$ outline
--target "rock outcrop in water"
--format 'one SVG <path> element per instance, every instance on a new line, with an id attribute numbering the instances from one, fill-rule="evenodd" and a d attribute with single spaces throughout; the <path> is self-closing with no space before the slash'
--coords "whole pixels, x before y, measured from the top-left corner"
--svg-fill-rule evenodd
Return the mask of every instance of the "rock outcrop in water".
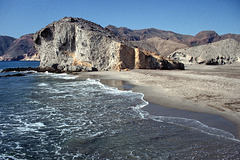
<path id="1" fill-rule="evenodd" d="M 167 59 L 154 53 L 141 49 L 137 48 L 132 45 L 128 41 L 124 40 L 108 30 L 92 22 L 79 18 L 66 17 L 58 21 L 54 22 L 37 32 L 34 36 L 35 47 L 38 51 L 40 55 L 40 64 L 39 68 L 43 70 L 70 71 L 85 71 L 94 70 L 123 69 L 127 68 L 132 69 L 136 68 L 149 69 L 184 69 L 184 65 L 175 61 Z"/>

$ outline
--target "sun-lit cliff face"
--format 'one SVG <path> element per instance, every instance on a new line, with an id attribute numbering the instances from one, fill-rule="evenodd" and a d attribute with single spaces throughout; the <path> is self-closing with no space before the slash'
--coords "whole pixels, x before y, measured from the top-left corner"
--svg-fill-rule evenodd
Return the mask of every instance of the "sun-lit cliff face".
<path id="1" fill-rule="evenodd" d="M 199 46 L 189 48 L 181 49 L 175 51 L 169 55 L 169 58 L 176 59 L 176 60 L 188 65 L 191 64 L 199 64 L 218 65 L 229 64 L 240 61 L 240 43 L 233 39 L 225 39 L 227 40 L 222 40 L 217 42 Z"/>
<path id="2" fill-rule="evenodd" d="M 95 70 L 122 69 L 128 68 L 131 69 L 137 68 L 156 69 L 184 69 L 184 65 L 176 62 L 170 61 L 161 57 L 154 56 L 154 54 L 147 51 L 136 48 L 127 41 L 120 38 L 108 30 L 94 23 L 78 18 L 66 17 L 58 21 L 54 22 L 37 32 L 34 36 L 35 47 L 38 51 L 40 55 L 40 68 L 45 69 L 54 69 L 64 71 L 81 71 L 94 69 Z"/>

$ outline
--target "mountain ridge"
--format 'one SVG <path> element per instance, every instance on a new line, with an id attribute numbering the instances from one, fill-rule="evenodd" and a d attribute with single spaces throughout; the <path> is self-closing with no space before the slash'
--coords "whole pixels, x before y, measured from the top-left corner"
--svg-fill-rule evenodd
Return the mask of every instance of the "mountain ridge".
<path id="1" fill-rule="evenodd" d="M 33 41 L 32 36 L 33 38 L 33 33 L 29 34 L 24 35 L 17 39 L 14 38 L 14 41 L 12 41 L 11 45 L 10 45 L 7 47 L 2 55 L 0 55 L 0 60 L 5 61 L 11 61 L 28 60 L 39 60 L 39 57 L 36 50 L 34 48 Z"/>
<path id="2" fill-rule="evenodd" d="M 234 34 L 230 33 L 222 35 L 218 35 L 215 31 L 202 31 L 198 33 L 194 36 L 181 34 L 170 31 L 165 31 L 160 29 L 152 28 L 142 29 L 138 30 L 130 29 L 126 27 L 118 27 L 111 25 L 109 25 L 104 28 L 110 31 L 115 35 L 119 37 L 123 40 L 130 45 L 133 45 L 152 52 L 155 52 L 163 56 L 166 56 L 174 51 L 178 49 L 196 46 L 203 45 L 216 42 L 227 39 L 234 39 L 240 43 L 240 34 Z M 33 46 L 32 34 L 27 34 L 17 39 L 9 36 L 0 36 L 0 60 L 4 61 L 19 60 L 39 60 L 39 56 Z M 87 21 L 89 24 L 94 22 Z M 113 37 L 113 34 L 108 36 Z M 99 24 L 98 27 L 102 27 Z"/>
<path id="3" fill-rule="evenodd" d="M 128 69 L 184 69 L 184 65 L 175 61 L 170 60 L 155 53 L 152 53 L 143 49 L 137 48 L 127 41 L 117 36 L 108 30 L 95 23 L 80 18 L 66 17 L 46 26 L 34 34 L 33 38 L 35 47 L 40 55 L 41 60 L 39 68 L 44 71 L 63 72 L 72 72 L 87 71 L 106 70 L 113 69 L 117 70 Z"/>
<path id="4" fill-rule="evenodd" d="M 127 40 L 132 41 L 136 41 L 145 40 L 149 38 L 159 37 L 166 40 L 171 40 L 181 43 L 185 42 L 185 39 L 189 39 L 193 36 L 179 34 L 171 31 L 166 31 L 154 28 L 150 28 L 137 30 L 132 30 L 126 27 L 120 27 L 118 28 L 112 25 L 109 25 L 104 28 L 106 28 L 113 32 L 115 34 Z"/>
<path id="5" fill-rule="evenodd" d="M 188 45 L 189 47 L 207 44 L 208 43 L 217 42 L 217 41 L 231 38 L 236 40 L 236 41 L 240 42 L 240 34 L 234 34 L 230 33 L 222 35 L 218 35 L 215 31 L 208 30 L 204 31 L 201 31 L 194 36 L 190 35 L 187 35 L 176 33 L 172 31 L 167 31 L 159 29 L 153 28 L 141 29 L 137 30 L 133 29 L 130 29 L 126 27 L 118 27 L 111 25 L 109 25 L 105 27 L 117 35 L 124 38 L 124 39 L 132 41 L 138 41 L 145 40 L 149 38 L 159 37 L 160 38 L 166 40 L 170 40 Z M 196 43 L 193 42 L 196 41 Z"/>
<path id="6" fill-rule="evenodd" d="M 1 36 L 0 34 L 0 56 L 2 56 L 12 44 L 16 39 L 16 38 L 8 36 Z"/>

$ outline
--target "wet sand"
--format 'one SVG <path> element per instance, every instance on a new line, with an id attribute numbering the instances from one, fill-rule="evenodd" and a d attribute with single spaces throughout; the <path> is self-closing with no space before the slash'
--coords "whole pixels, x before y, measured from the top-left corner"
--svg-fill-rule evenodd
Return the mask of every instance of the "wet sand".
<path id="1" fill-rule="evenodd" d="M 186 66 L 186 70 L 173 70 L 169 71 L 163 70 L 142 70 L 120 71 L 105 71 L 81 73 L 77 75 L 83 78 L 96 78 L 101 79 L 101 82 L 107 85 L 117 87 L 120 89 L 130 89 L 136 92 L 140 92 L 144 94 L 144 99 L 151 103 L 143 109 L 154 115 L 183 117 L 184 118 L 195 119 L 209 126 L 221 129 L 229 132 L 235 135 L 240 140 L 240 99 L 239 101 L 240 93 L 240 63 L 230 65 L 216 66 L 196 65 Z"/>

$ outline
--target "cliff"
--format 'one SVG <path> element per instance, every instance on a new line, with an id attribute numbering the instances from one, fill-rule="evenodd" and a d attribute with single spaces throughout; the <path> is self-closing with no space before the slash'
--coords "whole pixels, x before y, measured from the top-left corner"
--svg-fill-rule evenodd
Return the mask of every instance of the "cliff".
<path id="1" fill-rule="evenodd" d="M 189 48 L 181 49 L 177 50 L 169 55 L 169 58 L 172 58 L 181 62 L 185 64 L 212 64 L 216 65 L 220 64 L 230 64 L 234 62 L 240 62 L 240 43 L 233 39 L 225 39 L 227 40 L 223 40 L 216 42 L 204 45 Z"/>
<path id="2" fill-rule="evenodd" d="M 236 34 L 231 34 L 219 35 L 213 31 L 204 31 L 200 32 L 194 36 L 184 35 L 176 33 L 170 31 L 166 31 L 153 28 L 137 30 L 132 30 L 128 28 L 124 27 L 120 27 L 118 28 L 114 26 L 110 25 L 104 29 L 104 33 L 110 32 L 111 30 L 112 34 L 108 33 L 114 37 L 119 36 L 120 42 L 126 40 L 131 41 L 133 45 L 144 49 L 153 52 L 157 53 L 163 56 L 166 56 L 171 53 L 178 49 L 183 48 L 195 46 L 203 45 L 215 42 L 226 39 L 234 39 L 240 43 L 240 35 Z M 17 39 L 7 36 L 0 36 L 0 61 L 25 60 L 40 60 L 37 52 L 34 48 L 34 43 L 32 38 L 33 34 L 27 34 Z M 131 46 L 127 41 L 124 42 Z M 101 30 L 103 29 L 101 26 Z"/>
<path id="3" fill-rule="evenodd" d="M 35 47 L 40 55 L 40 64 L 39 68 L 43 70 L 60 71 L 60 72 L 75 71 L 101 70 L 116 69 L 123 69 L 127 68 L 132 69 L 136 68 L 155 69 L 184 69 L 184 65 L 174 61 L 166 59 L 154 53 L 141 49 L 137 48 L 132 45 L 128 41 L 124 40 L 108 30 L 92 22 L 79 18 L 66 17 L 50 24 L 36 33 L 33 38 Z"/>

